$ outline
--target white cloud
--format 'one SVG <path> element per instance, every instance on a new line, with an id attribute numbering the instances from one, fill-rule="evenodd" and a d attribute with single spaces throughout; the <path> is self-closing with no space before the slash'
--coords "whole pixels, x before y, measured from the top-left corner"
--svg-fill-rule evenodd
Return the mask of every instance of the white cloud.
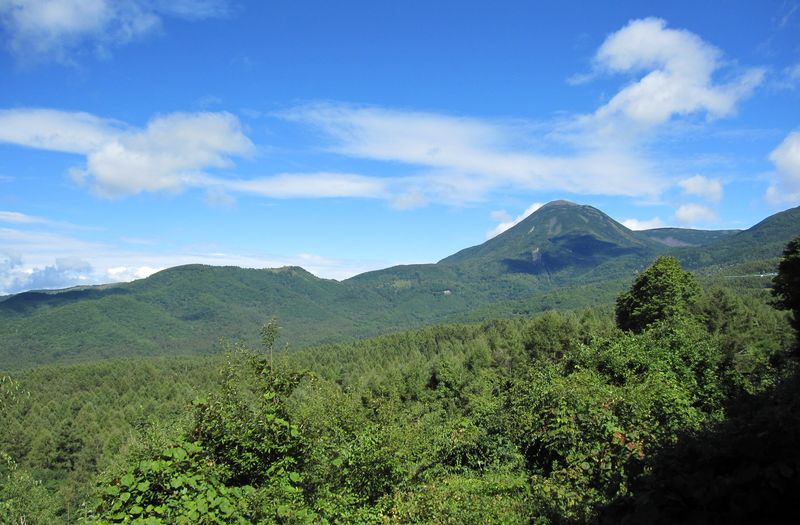
<path id="1" fill-rule="evenodd" d="M 311 125 L 322 131 L 332 142 L 329 147 L 332 152 L 351 157 L 406 164 L 417 168 L 414 173 L 403 178 L 402 183 L 406 189 L 400 193 L 417 192 L 437 201 L 457 203 L 482 200 L 488 192 L 501 188 L 516 188 L 530 190 L 557 190 L 580 194 L 606 194 L 632 196 L 653 195 L 662 190 L 665 184 L 654 175 L 654 166 L 635 155 L 635 149 L 605 141 L 600 145 L 586 141 L 578 147 L 569 146 L 563 154 L 545 154 L 537 150 L 564 149 L 564 143 L 554 145 L 544 134 L 531 136 L 530 126 L 428 113 L 399 111 L 381 108 L 330 104 L 315 104 L 295 108 L 282 114 L 286 119 Z"/>
<path id="2" fill-rule="evenodd" d="M 275 176 L 243 180 L 218 181 L 228 190 L 248 193 L 275 198 L 320 198 L 343 197 L 378 198 L 387 196 L 386 183 L 379 178 L 368 177 L 354 174 L 321 172 L 319 173 L 295 173 L 279 174 Z"/>
<path id="3" fill-rule="evenodd" d="M 689 204 L 682 205 L 675 211 L 675 219 L 679 222 L 685 225 L 696 225 L 699 223 L 713 222 L 717 220 L 717 215 L 712 209 L 696 204 L 691 203 Z"/>
<path id="4" fill-rule="evenodd" d="M 654 197 L 677 182 L 662 170 L 664 162 L 647 147 L 658 143 L 656 134 L 669 132 L 672 128 L 666 125 L 677 118 L 699 114 L 711 119 L 732 115 L 740 102 L 762 82 L 763 69 L 749 69 L 723 84 L 714 80 L 723 68 L 723 53 L 691 32 L 668 28 L 662 19 L 635 20 L 608 37 L 596 53 L 594 71 L 579 78 L 583 83 L 608 72 L 638 75 L 634 82 L 623 87 L 609 102 L 590 114 L 569 116 L 547 122 L 497 121 L 432 113 L 330 103 L 312 104 L 294 108 L 278 115 L 286 119 L 315 127 L 327 141 L 326 150 L 343 156 L 406 165 L 410 171 L 391 184 L 391 191 L 402 196 L 399 207 L 423 204 L 430 201 L 458 204 L 480 201 L 495 191 L 554 191 L 578 194 Z M 704 198 L 721 199 L 722 186 L 711 180 L 702 190 Z M 688 181 L 687 192 L 698 190 L 697 181 Z"/>
<path id="5" fill-rule="evenodd" d="M 144 191 L 180 190 L 185 186 L 204 186 L 209 184 L 209 178 L 204 170 L 231 166 L 230 157 L 249 155 L 254 149 L 252 142 L 243 134 L 238 118 L 228 113 L 174 113 L 153 118 L 144 129 L 136 129 L 112 120 L 104 119 L 87 114 L 37 109 L 18 109 L 0 111 L 0 141 L 36 148 L 86 155 L 86 165 L 72 169 L 71 174 L 77 182 L 90 183 L 94 191 L 103 196 L 116 197 L 134 194 Z"/>
<path id="6" fill-rule="evenodd" d="M 69 62 L 85 47 L 100 57 L 107 56 L 112 47 L 125 44 L 156 31 L 161 27 L 163 16 L 193 20 L 221 16 L 228 12 L 226 2 L 211 0 L 185 0 L 166 2 L 153 2 L 146 0 L 0 0 L 0 20 L 10 51 L 19 58 L 26 60 L 52 60 L 60 62 Z"/>
<path id="7" fill-rule="evenodd" d="M 661 124 L 674 116 L 703 112 L 710 118 L 723 117 L 734 113 L 738 102 L 752 93 L 753 89 L 761 83 L 765 72 L 760 69 L 750 69 L 727 84 L 715 84 L 712 77 L 721 64 L 721 51 L 687 30 L 668 29 L 663 19 L 647 18 L 633 21 L 607 38 L 596 54 L 595 66 L 598 70 L 614 73 L 645 73 L 639 80 L 625 87 L 595 113 L 597 117 L 603 118 L 621 114 L 633 121 L 647 125 Z"/>
<path id="8" fill-rule="evenodd" d="M 664 222 L 658 217 L 653 217 L 655 218 L 643 220 L 635 219 L 627 219 L 620 222 L 629 229 L 638 231 L 641 230 L 645 230 L 657 228 L 661 228 L 665 226 Z"/>
<path id="9" fill-rule="evenodd" d="M 233 200 L 227 192 L 245 193 L 273 198 L 320 198 L 343 197 L 399 199 L 405 190 L 399 187 L 396 194 L 390 194 L 388 188 L 392 180 L 355 174 L 328 172 L 304 173 L 288 173 L 250 179 L 232 179 L 211 175 L 208 170 L 231 167 L 233 157 L 250 155 L 256 148 L 242 131 L 240 121 L 233 114 L 222 112 L 176 113 L 155 117 L 142 130 L 117 121 L 98 117 L 85 113 L 75 113 L 46 109 L 15 109 L 0 111 L 0 141 L 29 147 L 85 155 L 86 164 L 70 169 L 70 175 L 77 183 L 90 185 L 94 192 L 105 197 L 121 197 L 144 192 L 179 191 L 186 187 L 207 188 L 207 202 L 213 205 L 232 206 Z"/>
<path id="10" fill-rule="evenodd" d="M 32 268 L 13 278 L 7 286 L 8 291 L 15 292 L 25 290 L 29 290 L 63 288 L 88 283 L 93 270 L 89 263 L 79 258 L 57 258 L 54 265 L 46 266 L 42 268 Z"/>
<path id="11" fill-rule="evenodd" d="M 776 168 L 775 179 L 767 191 L 767 199 L 775 203 L 790 203 L 797 204 L 800 200 L 800 132 L 794 131 L 788 135 L 778 147 L 770 153 L 769 158 Z"/>
<path id="12" fill-rule="evenodd" d="M 505 211 L 503 210 L 492 212 L 491 216 L 493 220 L 499 220 L 500 222 L 492 229 L 486 232 L 486 240 L 490 239 L 502 233 L 523 221 L 527 217 L 543 206 L 543 203 L 536 202 L 530 205 L 523 213 L 512 219 L 510 215 Z"/>
<path id="13" fill-rule="evenodd" d="M 23 224 L 45 224 L 51 221 L 41 217 L 33 216 L 18 212 L 0 210 L 0 222 Z"/>
<path id="14" fill-rule="evenodd" d="M 165 268 L 155 268 L 147 266 L 129 267 L 131 266 L 116 266 L 105 269 L 105 272 L 108 278 L 108 282 L 128 282 L 133 280 L 145 278 Z"/>
<path id="15" fill-rule="evenodd" d="M 84 112 L 70 112 L 48 109 L 26 108 L 20 109 L 0 110 L 0 141 L 36 148 L 69 153 L 86 154 L 100 148 L 105 144 L 124 134 L 124 125 L 118 121 L 100 118 Z"/>
<path id="16" fill-rule="evenodd" d="M 394 263 L 398 264 L 405 261 L 359 260 L 331 258 L 313 254 L 280 255 L 256 253 L 232 253 L 210 247 L 173 247 L 167 252 L 148 245 L 134 248 L 87 241 L 76 237 L 43 231 L 26 231 L 0 227 L 0 295 L 36 288 L 60 288 L 81 284 L 96 284 L 125 281 L 146 277 L 162 269 L 187 264 L 205 264 L 217 266 L 237 266 L 247 268 L 272 268 L 286 266 L 299 266 L 320 277 L 341 280 L 363 272 L 384 268 Z"/>
<path id="17" fill-rule="evenodd" d="M 201 185 L 205 177 L 203 171 L 209 168 L 222 168 L 232 166 L 229 156 L 242 156 L 250 154 L 254 148 L 253 144 L 242 132 L 238 119 L 229 113 L 175 113 L 151 120 L 146 129 L 126 134 L 89 153 L 86 168 L 78 172 L 78 180 L 90 178 L 96 191 L 102 195 L 113 196 L 134 194 L 143 191 L 179 190 L 188 185 Z"/>
<path id="18" fill-rule="evenodd" d="M 723 192 L 721 180 L 717 179 L 710 179 L 700 175 L 695 176 L 679 181 L 679 185 L 686 194 L 698 196 L 717 203 L 721 200 Z"/>

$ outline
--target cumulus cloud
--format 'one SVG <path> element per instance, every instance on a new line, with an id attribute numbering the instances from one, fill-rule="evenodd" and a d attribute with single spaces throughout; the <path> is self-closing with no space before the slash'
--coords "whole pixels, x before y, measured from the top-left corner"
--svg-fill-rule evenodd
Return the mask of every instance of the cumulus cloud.
<path id="1" fill-rule="evenodd" d="M 204 177 L 203 170 L 210 168 L 222 168 L 231 166 L 230 156 L 246 156 L 254 150 L 253 143 L 242 133 L 238 118 L 228 113 L 176 113 L 151 120 L 146 129 L 123 135 L 88 154 L 86 169 L 74 171 L 75 179 L 82 181 L 89 177 L 99 193 L 109 196 L 133 194 L 143 191 L 178 190 L 187 185 L 197 185 Z"/>
<path id="2" fill-rule="evenodd" d="M 667 28 L 664 19 L 647 18 L 633 21 L 607 38 L 596 53 L 595 66 L 598 71 L 614 73 L 645 73 L 638 80 L 622 89 L 606 104 L 597 110 L 596 115 L 601 118 L 620 114 L 635 122 L 650 125 L 663 123 L 674 116 L 703 112 L 710 118 L 725 117 L 735 112 L 738 102 L 749 95 L 762 81 L 765 72 L 761 69 L 750 69 L 728 83 L 714 83 L 713 74 L 720 68 L 722 52 L 689 31 Z"/>
<path id="3" fill-rule="evenodd" d="M 644 220 L 634 219 L 626 219 L 620 222 L 625 226 L 630 229 L 635 231 L 652 229 L 657 228 L 661 228 L 665 226 L 664 222 L 658 217 L 653 218 Z"/>
<path id="4" fill-rule="evenodd" d="M 114 266 L 106 269 L 105 273 L 107 277 L 107 282 L 127 282 L 145 278 L 165 268 L 155 268 L 148 266 Z"/>
<path id="5" fill-rule="evenodd" d="M 228 12 L 227 3 L 215 0 L 182 0 L 175 2 L 153 2 L 146 0 L 0 0 L 0 24 L 3 28 L 8 49 L 19 58 L 27 60 L 52 60 L 60 62 L 71 62 L 75 54 L 86 48 L 100 57 L 107 56 L 113 47 L 125 44 L 159 30 L 164 17 L 173 17 L 191 20 L 223 16 Z"/>
<path id="6" fill-rule="evenodd" d="M 179 190 L 186 186 L 207 184 L 208 177 L 204 170 L 231 166 L 230 157 L 249 155 L 254 149 L 252 142 L 243 134 L 238 118 L 228 113 L 174 113 L 153 118 L 144 129 L 137 129 L 109 119 L 104 119 L 84 113 L 75 113 L 44 109 L 16 109 L 0 111 L 0 141 L 36 148 L 80 154 L 86 157 L 86 165 L 73 168 L 70 173 L 77 182 L 90 184 L 98 194 L 109 197 L 118 197 L 146 191 Z"/>
<path id="7" fill-rule="evenodd" d="M 60 288 L 81 284 L 96 284 L 127 281 L 146 277 L 164 268 L 196 263 L 220 266 L 237 266 L 247 268 L 270 268 L 286 266 L 301 266 L 321 278 L 344 279 L 357 274 L 410 261 L 362 260 L 333 258 L 307 253 L 289 255 L 231 252 L 220 249 L 215 251 L 207 246 L 202 248 L 174 246 L 167 251 L 149 242 L 145 244 L 135 241 L 134 246 L 119 246 L 87 241 L 71 235 L 56 234 L 49 231 L 27 231 L 0 227 L 0 295 L 33 289 Z"/>
<path id="8" fill-rule="evenodd" d="M 505 210 L 503 210 L 492 212 L 491 216 L 493 220 L 501 221 L 493 228 L 486 232 L 486 240 L 490 239 L 502 233 L 516 225 L 543 206 L 543 203 L 536 202 L 532 204 L 519 215 L 513 219 Z"/>
<path id="9" fill-rule="evenodd" d="M 786 203 L 800 203 L 800 132 L 796 131 L 789 134 L 777 148 L 770 153 L 769 160 L 775 165 L 776 171 L 773 182 L 767 190 L 767 199 L 777 204 Z"/>
<path id="10" fill-rule="evenodd" d="M 15 253 L 0 252 L 0 274 L 6 273 L 12 269 L 17 267 L 22 264 L 22 259 L 20 255 Z"/>
<path id="11" fill-rule="evenodd" d="M 687 195 L 695 195 L 708 200 L 716 202 L 720 201 L 723 193 L 722 184 L 719 179 L 710 179 L 700 175 L 695 176 L 679 181 L 679 185 Z"/>
<path id="12" fill-rule="evenodd" d="M 702 223 L 713 222 L 717 220 L 717 214 L 711 209 L 697 204 L 691 203 L 689 204 L 682 205 L 675 211 L 675 219 L 682 224 L 687 225 L 695 225 Z"/>
<path id="13" fill-rule="evenodd" d="M 63 288 L 89 282 L 89 278 L 93 270 L 89 263 L 79 258 L 57 258 L 54 265 L 49 265 L 42 268 L 34 268 L 27 271 L 24 275 L 14 278 L 8 287 L 11 292 L 27 290 Z"/>

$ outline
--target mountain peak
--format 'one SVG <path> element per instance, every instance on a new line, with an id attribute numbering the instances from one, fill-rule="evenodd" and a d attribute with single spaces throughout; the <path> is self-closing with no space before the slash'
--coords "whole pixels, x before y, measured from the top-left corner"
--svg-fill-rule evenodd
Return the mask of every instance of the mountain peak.
<path id="1" fill-rule="evenodd" d="M 558 200 L 551 201 L 545 204 L 540 208 L 562 206 L 579 206 L 579 205 L 573 202 L 566 200 L 562 199 L 558 199 Z"/>
<path id="2" fill-rule="evenodd" d="M 440 261 L 445 264 L 465 264 L 497 269 L 498 264 L 502 272 L 539 274 L 543 272 L 549 274 L 567 268 L 592 268 L 607 260 L 627 255 L 633 256 L 643 254 L 653 248 L 651 240 L 638 238 L 634 233 L 599 210 L 589 205 L 582 205 L 564 200 L 556 200 L 546 204 L 511 228 L 480 245 L 468 248 Z"/>

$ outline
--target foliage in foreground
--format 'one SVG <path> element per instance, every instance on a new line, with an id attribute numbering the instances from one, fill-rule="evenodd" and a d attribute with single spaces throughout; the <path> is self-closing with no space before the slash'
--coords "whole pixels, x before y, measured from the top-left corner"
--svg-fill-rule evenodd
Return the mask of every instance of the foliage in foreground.
<path id="1" fill-rule="evenodd" d="M 0 485 L 7 516 L 33 523 L 74 522 L 77 513 L 83 521 L 108 523 L 583 523 L 636 511 L 651 487 L 662 487 L 658 473 L 671 472 L 660 459 L 726 424 L 726 414 L 738 414 L 730 401 L 767 395 L 789 370 L 792 335 L 784 314 L 724 290 L 713 290 L 675 314 L 650 321 L 636 331 L 621 331 L 605 317 L 589 310 L 578 314 L 550 312 L 537 317 L 457 326 L 442 326 L 360 342 L 273 356 L 274 332 L 264 331 L 265 349 L 256 353 L 234 344 L 218 373 L 211 372 L 219 365 L 172 361 L 103 364 L 108 374 L 95 374 L 101 365 L 34 371 L 24 377 L 34 402 L 20 388 L 7 386 L 0 402 L 10 423 L 0 430 L 0 449 L 10 451 L 16 462 Z M 115 402 L 138 408 L 113 420 L 136 430 L 130 442 L 115 434 L 112 443 L 90 439 Z M 94 502 L 87 500 L 89 481 L 102 470 Z M 797 480 L 797 470 L 785 470 L 788 487 Z M 794 457 L 778 440 L 779 457 Z M 146 422 L 147 414 L 160 413 L 160 423 Z"/>
<path id="2" fill-rule="evenodd" d="M 365 343 L 329 348 L 340 364 L 358 365 L 358 358 L 374 357 L 385 366 L 372 371 L 314 371 L 312 355 L 285 358 L 274 364 L 269 357 L 240 349 L 232 353 L 217 394 L 193 406 L 193 422 L 163 448 L 146 446 L 132 457 L 126 470 L 108 474 L 97 510 L 102 522 L 213 523 L 584 523 L 596 520 L 606 506 L 633 496 L 632 486 L 656 465 L 661 451 L 724 420 L 726 393 L 747 391 L 730 369 L 736 361 L 726 360 L 719 341 L 697 317 L 677 316 L 652 322 L 637 333 L 619 331 L 591 317 L 552 313 L 529 321 L 488 323 L 480 327 L 439 328 Z M 340 359 L 349 351 L 354 359 Z"/>

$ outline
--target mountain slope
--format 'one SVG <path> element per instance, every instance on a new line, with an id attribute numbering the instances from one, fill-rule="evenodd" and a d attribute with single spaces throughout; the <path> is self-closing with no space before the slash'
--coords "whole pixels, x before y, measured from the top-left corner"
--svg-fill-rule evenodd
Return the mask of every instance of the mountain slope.
<path id="1" fill-rule="evenodd" d="M 671 248 L 702 246 L 708 245 L 741 232 L 741 230 L 703 230 L 672 228 L 659 228 L 655 229 L 638 231 L 636 235 L 643 236 Z"/>
<path id="2" fill-rule="evenodd" d="M 683 248 L 675 250 L 675 254 L 686 267 L 694 269 L 715 265 L 723 266 L 754 261 L 777 259 L 781 255 L 788 241 L 800 235 L 800 206 L 774 214 L 748 229 L 729 236 L 703 247 Z"/>
<path id="3" fill-rule="evenodd" d="M 488 264 L 494 271 L 504 271 L 530 273 L 552 272 L 568 267 L 595 266 L 607 259 L 633 253 L 646 254 L 656 249 L 655 243 L 648 239 L 638 237 L 630 230 L 595 208 L 566 201 L 554 201 L 543 206 L 512 228 L 480 245 L 463 250 L 442 260 L 439 264 L 449 264 L 484 267 Z"/>
<path id="4" fill-rule="evenodd" d="M 772 265 L 790 239 L 800 234 L 800 208 L 783 211 L 740 233 L 672 229 L 633 232 L 593 207 L 558 201 L 544 206 L 512 228 L 485 243 L 461 251 L 435 264 L 405 265 L 362 274 L 341 282 L 318 278 L 298 267 L 264 270 L 192 265 L 172 268 L 130 283 L 17 294 L 0 300 L 0 370 L 54 362 L 140 355 L 213 353 L 220 337 L 257 342 L 258 327 L 268 319 L 278 317 L 284 337 L 297 347 L 370 336 L 431 324 L 525 314 L 547 308 L 569 308 L 608 302 L 628 284 L 633 274 L 649 265 L 658 254 L 676 254 L 691 269 L 716 268 L 717 274 L 733 264 L 761 261 Z M 671 248 L 665 238 L 700 246 Z"/>

